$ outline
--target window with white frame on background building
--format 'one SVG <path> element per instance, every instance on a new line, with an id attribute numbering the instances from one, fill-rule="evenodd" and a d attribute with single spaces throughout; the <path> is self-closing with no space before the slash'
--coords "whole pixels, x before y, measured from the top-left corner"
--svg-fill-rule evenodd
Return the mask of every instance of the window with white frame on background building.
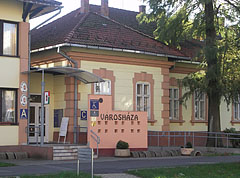
<path id="1" fill-rule="evenodd" d="M 17 102 L 16 90 L 6 89 L 0 89 L 0 100 L 1 98 L 0 107 L 0 123 L 4 123 L 15 124 L 16 122 L 16 100 Z"/>
<path id="2" fill-rule="evenodd" d="M 194 114 L 195 120 L 205 120 L 205 94 L 199 91 L 195 91 L 194 94 Z"/>
<path id="3" fill-rule="evenodd" d="M 175 88 L 171 88 L 170 90 L 169 88 L 169 116 L 171 120 L 179 120 L 179 89 Z"/>
<path id="4" fill-rule="evenodd" d="M 107 95 L 111 95 L 111 80 L 105 80 L 105 82 L 101 82 L 97 83 L 94 84 L 94 94 Z"/>
<path id="5" fill-rule="evenodd" d="M 136 86 L 136 110 L 139 111 L 147 111 L 148 117 L 149 120 L 151 115 L 150 110 L 150 85 L 147 83 L 137 83 Z"/>
<path id="6" fill-rule="evenodd" d="M 18 24 L 13 22 L 8 22 L 2 21 L 0 20 L 0 55 L 13 56 L 17 56 L 18 54 L 17 49 L 18 51 L 17 41 L 18 43 L 17 37 L 18 39 Z"/>
<path id="7" fill-rule="evenodd" d="M 234 120 L 240 121 L 240 96 L 237 101 L 234 102 L 234 109 L 233 107 L 234 111 Z"/>

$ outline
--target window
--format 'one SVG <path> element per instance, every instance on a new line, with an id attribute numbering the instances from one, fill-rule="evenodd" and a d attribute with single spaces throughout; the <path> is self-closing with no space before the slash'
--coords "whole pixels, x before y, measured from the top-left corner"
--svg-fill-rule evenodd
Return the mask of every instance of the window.
<path id="1" fill-rule="evenodd" d="M 205 120 L 205 94 L 201 92 L 197 91 L 195 91 L 194 94 L 194 114 L 195 120 Z"/>
<path id="2" fill-rule="evenodd" d="M 111 95 L 111 80 L 105 80 L 105 82 L 95 83 L 94 86 L 94 94 L 110 95 Z"/>
<path id="3" fill-rule="evenodd" d="M 55 127 L 60 127 L 62 118 L 63 116 L 63 109 L 54 109 L 54 127 L 57 128 Z"/>
<path id="4" fill-rule="evenodd" d="M 0 123 L 16 123 L 16 103 L 17 99 L 16 92 L 15 90 L 7 89 L 0 89 L 0 96 L 1 100 L 0 105 Z"/>
<path id="5" fill-rule="evenodd" d="M 148 117 L 149 120 L 151 115 L 150 110 L 150 85 L 146 83 L 137 83 L 136 85 L 137 88 L 136 93 L 137 91 L 136 98 L 136 110 L 139 111 L 147 111 Z"/>
<path id="6" fill-rule="evenodd" d="M 236 121 L 240 121 L 240 97 L 237 102 L 236 100 L 234 103 L 234 120 Z"/>
<path id="7" fill-rule="evenodd" d="M 179 89 L 173 88 L 172 87 L 169 91 L 170 100 L 169 103 L 169 116 L 171 120 L 179 120 Z"/>
<path id="8" fill-rule="evenodd" d="M 18 25 L 17 23 L 1 21 L 0 19 L 0 36 L 1 34 L 0 41 L 0 55 L 15 56 L 19 55 L 18 54 L 17 44 L 18 40 Z"/>

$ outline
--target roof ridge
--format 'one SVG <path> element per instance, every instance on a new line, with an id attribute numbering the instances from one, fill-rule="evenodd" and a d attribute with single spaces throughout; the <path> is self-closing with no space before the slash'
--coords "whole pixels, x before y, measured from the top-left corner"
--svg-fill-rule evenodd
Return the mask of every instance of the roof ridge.
<path id="1" fill-rule="evenodd" d="M 109 5 L 109 9 L 114 9 L 118 10 L 131 12 L 134 13 L 140 13 L 137 11 L 135 11 L 124 9 L 114 7 L 110 7 Z M 101 5 L 91 4 L 88 5 L 91 6 L 101 7 Z"/>
<path id="2" fill-rule="evenodd" d="M 89 15 L 89 12 L 85 14 L 84 15 L 81 19 L 74 27 L 64 38 L 65 43 L 66 42 L 69 42 L 72 37 L 73 37 L 75 30 L 78 26 L 82 24 Z M 78 11 L 76 15 L 78 16 L 80 14 Z"/>
<path id="3" fill-rule="evenodd" d="M 157 40 L 154 38 L 144 33 L 130 27 L 114 20 L 108 17 L 103 16 L 95 12 L 89 12 L 87 13 L 91 13 L 101 17 L 110 21 L 112 21 L 112 22 L 124 27 L 125 28 L 126 28 L 141 35 L 149 38 L 159 43 L 160 43 L 166 47 L 167 47 L 172 50 L 179 52 L 181 51 L 176 49 L 175 49 L 169 46 L 158 40 Z"/>

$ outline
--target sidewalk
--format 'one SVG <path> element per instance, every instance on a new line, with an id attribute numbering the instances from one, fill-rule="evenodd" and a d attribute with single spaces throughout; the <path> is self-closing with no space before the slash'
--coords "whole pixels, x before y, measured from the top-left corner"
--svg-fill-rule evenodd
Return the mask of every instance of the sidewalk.
<path id="1" fill-rule="evenodd" d="M 138 178 L 124 173 L 129 170 L 148 168 L 171 167 L 184 166 L 188 166 L 200 164 L 205 164 L 228 163 L 233 162 L 240 163 L 240 156 L 236 155 L 237 156 L 224 156 L 208 157 L 204 156 L 200 157 L 166 157 L 144 158 L 117 158 L 111 157 L 108 158 L 104 157 L 94 161 L 94 174 L 102 176 L 104 178 Z M 58 173 L 64 171 L 76 171 L 77 165 L 77 161 L 63 161 L 41 160 L 33 160 L 29 159 L 27 160 L 0 160 L 0 162 L 4 162 L 13 163 L 17 165 L 12 167 L 0 167 L 0 177 L 8 177 L 19 176 L 29 174 L 29 175 L 42 174 L 53 174 Z M 80 171 L 91 173 L 91 166 L 89 161 L 80 161 Z"/>

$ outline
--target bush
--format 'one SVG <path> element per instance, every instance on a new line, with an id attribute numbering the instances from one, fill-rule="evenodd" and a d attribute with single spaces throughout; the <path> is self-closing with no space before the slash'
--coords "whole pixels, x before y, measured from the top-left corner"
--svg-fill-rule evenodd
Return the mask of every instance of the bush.
<path id="1" fill-rule="evenodd" d="M 237 129 L 233 128 L 227 129 L 227 128 L 222 132 L 227 133 L 231 134 L 229 135 L 230 139 L 229 137 L 231 143 L 234 149 L 235 148 L 239 148 L 240 146 L 240 136 L 238 135 L 230 135 L 233 134 L 239 134 L 239 132 L 235 130 Z"/>
<path id="2" fill-rule="evenodd" d="M 129 148 L 129 144 L 128 143 L 121 140 L 119 141 L 118 142 L 116 146 L 117 149 L 128 149 Z"/>
<path id="3" fill-rule="evenodd" d="M 193 147 L 191 142 L 187 142 L 185 148 L 192 148 Z"/>

